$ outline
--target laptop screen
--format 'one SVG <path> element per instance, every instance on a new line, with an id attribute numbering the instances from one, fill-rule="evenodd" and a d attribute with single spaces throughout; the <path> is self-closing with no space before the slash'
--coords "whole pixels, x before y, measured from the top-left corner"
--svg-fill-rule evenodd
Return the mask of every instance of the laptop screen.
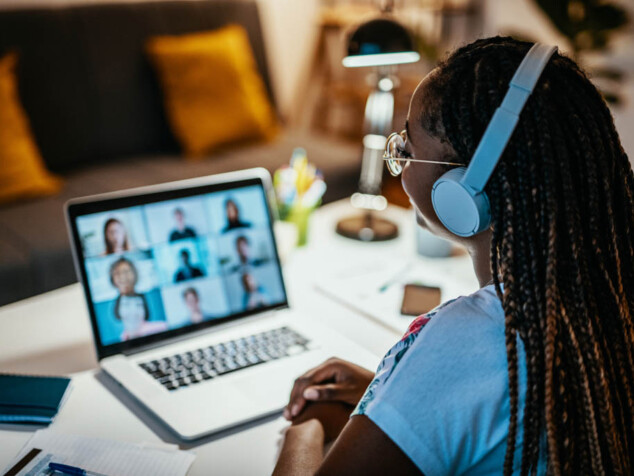
<path id="1" fill-rule="evenodd" d="M 246 180 L 136 195 L 70 205 L 68 211 L 76 248 L 76 253 L 93 322 L 93 328 L 100 358 L 153 342 L 273 308 L 288 305 L 272 229 L 272 220 L 264 188 L 261 179 Z"/>

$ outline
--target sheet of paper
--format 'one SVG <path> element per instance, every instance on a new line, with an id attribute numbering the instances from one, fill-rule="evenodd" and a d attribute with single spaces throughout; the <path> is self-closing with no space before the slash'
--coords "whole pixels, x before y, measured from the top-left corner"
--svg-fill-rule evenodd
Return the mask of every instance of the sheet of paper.
<path id="1" fill-rule="evenodd" d="M 53 461 L 60 462 L 110 476 L 185 476 L 196 456 L 190 452 L 158 448 L 103 439 L 62 434 L 48 429 L 37 431 L 9 468 L 22 458 L 35 447 L 41 449 L 42 453 L 55 455 Z M 33 473 L 34 476 L 49 473 Z"/>
<path id="2" fill-rule="evenodd" d="M 326 295 L 379 322 L 399 334 L 404 334 L 413 317 L 400 314 L 404 286 L 409 283 L 440 287 L 443 302 L 462 295 L 467 295 L 477 290 L 479 286 L 473 270 L 471 261 L 468 255 L 450 258 L 438 259 L 416 257 L 401 259 L 378 259 L 352 267 L 343 262 L 339 268 L 330 269 L 328 275 L 318 277 L 315 282 L 315 287 Z"/>

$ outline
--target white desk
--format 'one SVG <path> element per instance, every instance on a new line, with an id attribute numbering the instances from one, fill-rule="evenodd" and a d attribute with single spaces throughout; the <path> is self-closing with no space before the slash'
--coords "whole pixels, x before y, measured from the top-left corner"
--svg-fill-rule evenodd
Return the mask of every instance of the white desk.
<path id="1" fill-rule="evenodd" d="M 157 442 L 179 443 L 182 448 L 190 449 L 198 455 L 189 474 L 253 475 L 270 473 L 275 463 L 280 442 L 280 431 L 288 424 L 280 417 L 274 417 L 198 441 L 194 445 L 183 444 L 102 373 L 96 370 L 97 363 L 93 353 L 89 320 L 80 286 L 76 284 L 0 308 L 0 371 L 58 374 L 73 373 L 73 389 L 70 397 L 50 428 L 62 432 L 134 442 Z M 386 213 L 399 224 L 401 235 L 397 240 L 381 243 L 362 244 L 337 236 L 333 230 L 338 218 L 353 213 L 346 200 L 323 207 L 313 215 L 308 247 L 294 251 L 287 259 L 284 271 L 291 305 L 302 312 L 305 319 L 314 319 L 332 328 L 373 352 L 379 360 L 400 335 L 314 291 L 314 277 L 327 271 L 331 264 L 345 260 L 369 260 L 378 255 L 411 255 L 415 259 L 414 221 L 411 212 L 392 206 Z M 34 428 L 23 426 L 0 425 L 0 470 L 8 464 L 30 437 Z"/>

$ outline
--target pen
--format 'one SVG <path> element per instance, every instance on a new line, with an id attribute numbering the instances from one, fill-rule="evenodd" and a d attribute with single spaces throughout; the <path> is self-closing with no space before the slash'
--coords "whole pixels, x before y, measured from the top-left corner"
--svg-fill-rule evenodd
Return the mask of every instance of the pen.
<path id="1" fill-rule="evenodd" d="M 64 474 L 78 476 L 107 476 L 100 473 L 85 470 L 81 468 L 54 462 L 50 462 L 48 466 L 50 470 L 60 472 Z"/>
<path id="2" fill-rule="evenodd" d="M 381 293 L 385 292 L 386 290 L 402 278 L 402 277 L 409 269 L 412 265 L 409 262 L 405 267 L 400 270 L 383 284 L 383 285 L 379 287 L 378 291 Z"/>

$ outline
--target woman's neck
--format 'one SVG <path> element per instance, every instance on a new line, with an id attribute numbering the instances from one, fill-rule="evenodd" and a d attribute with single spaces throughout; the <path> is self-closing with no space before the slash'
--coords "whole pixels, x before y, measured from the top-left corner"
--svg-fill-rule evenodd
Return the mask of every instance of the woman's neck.
<path id="1" fill-rule="evenodd" d="M 489 236 L 478 236 L 470 242 L 467 249 L 472 261 L 475 273 L 481 287 L 491 284 L 493 281 L 491 269 L 491 257 L 490 255 L 491 239 L 490 233 L 484 233 Z"/>

